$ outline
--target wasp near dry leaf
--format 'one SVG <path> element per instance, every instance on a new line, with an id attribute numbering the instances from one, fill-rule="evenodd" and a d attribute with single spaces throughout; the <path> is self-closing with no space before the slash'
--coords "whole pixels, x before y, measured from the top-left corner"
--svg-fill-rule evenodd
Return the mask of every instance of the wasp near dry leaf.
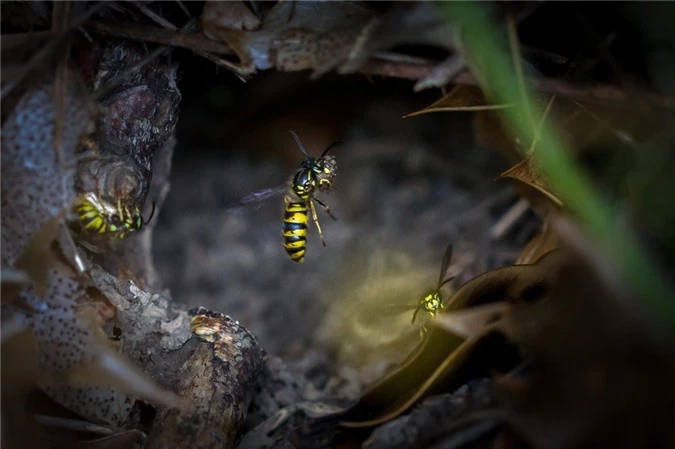
<path id="1" fill-rule="evenodd" d="M 257 204 L 285 193 L 284 200 L 285 205 L 282 228 L 283 244 L 284 248 L 292 260 L 299 263 L 303 263 L 305 258 L 307 239 L 307 225 L 310 211 L 323 245 L 326 245 L 316 212 L 315 202 L 319 204 L 332 219 L 338 220 L 331 212 L 329 206 L 314 196 L 319 192 L 328 192 L 334 188 L 333 181 L 337 174 L 337 163 L 335 157 L 327 154 L 338 142 L 332 144 L 317 158 L 308 154 L 296 132 L 290 131 L 290 133 L 295 140 L 299 149 L 305 157 L 300 167 L 289 181 L 279 186 L 258 191 L 242 198 L 237 205 Z"/>
<path id="2" fill-rule="evenodd" d="M 413 313 L 412 321 L 413 325 L 420 310 L 424 310 L 430 314 L 433 319 L 439 311 L 444 309 L 444 301 L 441 290 L 443 286 L 453 280 L 454 276 L 443 279 L 448 269 L 450 261 L 452 257 L 452 244 L 449 244 L 446 249 L 442 260 L 441 267 L 437 283 L 434 289 L 427 292 L 419 299 L 419 303 Z M 426 326 L 423 326 L 422 331 L 424 334 L 426 331 Z"/>

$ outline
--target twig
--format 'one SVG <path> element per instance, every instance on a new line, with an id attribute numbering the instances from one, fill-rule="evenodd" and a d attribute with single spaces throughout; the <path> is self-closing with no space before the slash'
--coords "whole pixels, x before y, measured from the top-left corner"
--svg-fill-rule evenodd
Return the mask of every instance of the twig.
<path id="1" fill-rule="evenodd" d="M 643 101 L 637 104 L 629 101 L 633 97 L 627 95 L 615 86 L 611 85 L 576 86 L 562 79 L 546 78 L 531 78 L 526 78 L 526 82 L 532 89 L 546 93 L 579 98 L 588 103 L 595 101 L 602 103 L 610 102 L 618 109 L 635 112 L 649 111 L 651 106 L 675 111 L 675 97 L 663 95 L 652 92 L 642 91 L 638 94 Z M 426 60 L 413 63 L 398 62 L 376 58 L 372 58 L 359 68 L 359 72 L 366 74 L 417 80 L 426 77 L 439 61 Z M 463 72 L 453 81 L 457 84 L 480 86 L 479 82 L 474 75 L 468 72 Z"/>
<path id="2" fill-rule="evenodd" d="M 84 27 L 95 34 L 107 35 L 145 42 L 189 49 L 195 51 L 201 50 L 201 51 L 224 55 L 234 54 L 227 44 L 211 40 L 205 37 L 201 32 L 192 34 L 182 33 L 165 29 L 134 25 L 120 24 L 96 21 L 90 21 Z"/>
<path id="3" fill-rule="evenodd" d="M 157 14 L 151 10 L 143 4 L 139 2 L 135 2 L 134 5 L 149 18 L 162 27 L 171 30 L 177 31 L 179 29 L 166 19 Z"/>
<path id="4" fill-rule="evenodd" d="M 38 68 L 43 66 L 44 60 L 55 52 L 60 46 L 64 45 L 69 37 L 70 32 L 79 27 L 90 17 L 101 9 L 107 6 L 107 3 L 101 2 L 92 7 L 85 13 L 71 22 L 62 33 L 48 43 L 37 52 L 22 68 L 18 73 L 15 78 L 5 84 L 0 91 L 0 99 L 4 100 L 11 91 L 30 73 Z"/>
<path id="5" fill-rule="evenodd" d="M 526 82 L 531 88 L 542 92 L 579 98 L 587 102 L 613 102 L 617 108 L 634 112 L 648 110 L 649 106 L 675 110 L 675 97 L 661 95 L 653 92 L 642 91 L 636 94 L 644 101 L 637 104 L 628 102 L 632 98 L 614 85 L 576 86 L 562 79 L 542 78 L 526 78 Z M 186 34 L 164 29 L 96 21 L 90 21 L 84 26 L 90 31 L 97 34 L 114 36 L 133 40 L 189 49 L 195 51 L 202 51 L 219 55 L 230 55 L 235 54 L 227 44 L 208 39 L 202 33 Z M 363 74 L 417 80 L 426 78 L 440 61 L 421 58 L 396 58 L 387 53 L 387 57 L 373 56 L 357 70 Z M 470 72 L 462 72 L 454 81 L 458 84 L 479 86 L 478 80 Z"/>
<path id="6" fill-rule="evenodd" d="M 56 427 L 82 432 L 86 432 L 104 435 L 112 435 L 113 431 L 109 428 L 98 425 L 85 421 L 42 415 L 35 415 L 37 422 L 45 426 Z"/>
<path id="7" fill-rule="evenodd" d="M 517 221 L 529 208 L 529 202 L 523 198 L 521 198 L 490 228 L 490 237 L 495 240 L 499 239 L 505 235 Z"/>
<path id="8" fill-rule="evenodd" d="M 184 12 L 189 19 L 193 18 L 192 17 L 192 16 L 186 7 L 181 0 L 175 0 L 175 1 L 183 12 Z"/>
<path id="9" fill-rule="evenodd" d="M 109 82 L 103 85 L 91 94 L 92 100 L 97 101 L 99 100 L 113 89 L 125 81 L 127 77 L 132 73 L 135 73 L 161 55 L 171 50 L 171 47 L 158 47 L 152 51 L 146 56 L 131 67 L 129 67 Z"/>
<path id="10" fill-rule="evenodd" d="M 189 49 L 220 66 L 225 67 L 232 71 L 244 82 L 253 72 L 217 56 L 224 54 L 233 54 L 232 50 L 226 44 L 210 40 L 200 33 L 192 34 L 185 33 L 192 28 L 194 21 L 191 21 L 179 31 L 168 29 L 153 28 L 131 25 L 119 25 L 100 22 L 91 22 L 86 25 L 87 29 L 97 34 L 114 36 L 128 39 L 160 44 L 169 47 L 177 47 Z"/>

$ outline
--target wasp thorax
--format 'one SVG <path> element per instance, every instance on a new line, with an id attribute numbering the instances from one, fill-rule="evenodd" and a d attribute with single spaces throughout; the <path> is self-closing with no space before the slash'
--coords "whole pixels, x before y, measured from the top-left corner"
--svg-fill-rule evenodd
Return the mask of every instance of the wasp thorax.
<path id="1" fill-rule="evenodd" d="M 441 307 L 442 302 L 440 296 L 437 292 L 432 292 L 425 296 L 421 301 L 425 310 L 429 312 L 434 312 Z"/>

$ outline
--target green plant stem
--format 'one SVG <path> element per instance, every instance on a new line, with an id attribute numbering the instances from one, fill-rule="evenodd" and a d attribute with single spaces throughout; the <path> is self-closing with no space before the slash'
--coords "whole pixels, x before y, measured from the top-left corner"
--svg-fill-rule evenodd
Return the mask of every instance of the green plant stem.
<path id="1" fill-rule="evenodd" d="M 675 295 L 633 234 L 619 225 L 613 211 L 572 158 L 573 154 L 546 124 L 542 123 L 541 129 L 537 131 L 539 141 L 534 156 L 554 191 L 598 243 L 609 259 L 615 262 L 622 277 L 630 288 L 641 298 L 655 320 L 664 326 L 671 336 L 675 336 Z M 496 32 L 501 28 L 489 16 L 488 3 L 476 2 L 449 2 L 442 5 L 448 19 L 459 25 L 463 31 L 462 38 L 462 47 L 466 60 L 486 93 L 499 103 L 513 103 L 514 107 L 500 111 L 503 116 L 514 128 L 522 142 L 532 142 L 535 137 L 535 131 L 531 117 L 541 117 L 542 111 L 531 100 L 518 66 L 514 67 L 509 51 L 502 44 L 506 40 Z M 517 43 L 514 26 L 509 36 L 512 46 Z M 517 47 L 514 54 L 518 55 Z"/>

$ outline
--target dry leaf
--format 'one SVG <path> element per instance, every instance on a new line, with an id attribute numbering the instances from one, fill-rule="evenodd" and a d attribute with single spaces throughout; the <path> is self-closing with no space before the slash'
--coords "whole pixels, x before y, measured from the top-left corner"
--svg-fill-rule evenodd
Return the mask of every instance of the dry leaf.
<path id="1" fill-rule="evenodd" d="M 482 334 L 489 325 L 500 320 L 505 311 L 507 311 L 509 306 L 505 303 L 495 303 L 481 306 L 473 307 L 469 309 L 440 314 L 431 321 L 434 325 L 438 326 L 445 330 L 465 339 L 476 339 Z"/>
<path id="2" fill-rule="evenodd" d="M 540 192 L 547 198 L 557 207 L 563 207 L 563 203 L 551 190 L 547 181 L 531 156 L 528 156 L 520 162 L 498 176 L 496 180 L 507 178 L 516 180 Z"/>
<path id="3" fill-rule="evenodd" d="M 486 111 L 500 110 L 512 106 L 508 104 L 488 104 L 483 93 L 479 87 L 467 85 L 456 85 L 451 92 L 444 96 L 442 98 L 421 110 L 406 115 L 402 118 L 407 118 L 424 114 L 438 112 Z"/>
<path id="4" fill-rule="evenodd" d="M 675 377 L 675 355 L 670 347 L 656 337 L 634 299 L 626 297 L 627 290 L 618 285 L 610 285 L 598 269 L 567 250 L 558 266 L 550 267 L 552 283 L 544 301 L 521 304 L 505 314 L 500 326 L 504 333 L 528 353 L 532 361 L 528 376 L 523 377 L 524 385 L 512 391 L 508 383 L 503 388 L 508 394 L 512 423 L 537 447 L 545 448 L 638 447 L 674 447 L 675 433 L 669 423 L 670 412 L 675 404 L 671 380 Z"/>
<path id="5" fill-rule="evenodd" d="M 445 310 L 439 314 L 437 319 L 442 322 L 445 316 L 457 313 L 474 321 L 458 324 L 461 319 L 449 319 L 454 332 L 448 333 L 438 326 L 432 327 L 423 341 L 400 365 L 367 390 L 355 405 L 338 415 L 343 427 L 372 427 L 388 421 L 404 413 L 418 401 L 432 391 L 452 391 L 470 379 L 482 374 L 486 374 L 507 360 L 516 361 L 515 353 L 504 342 L 496 323 L 491 322 L 507 311 L 506 301 L 515 303 L 539 300 L 542 292 L 538 286 L 548 281 L 549 267 L 558 263 L 558 256 L 554 252 L 542 258 L 536 265 L 522 265 L 505 267 L 485 273 L 466 283 L 452 295 Z M 471 336 L 465 340 L 456 334 L 463 334 Z"/>
<path id="6" fill-rule="evenodd" d="M 517 260 L 516 259 L 516 264 L 530 264 L 535 263 L 544 256 L 558 247 L 558 237 L 548 219 L 542 225 L 541 229 L 525 246 L 521 251 Z"/>

